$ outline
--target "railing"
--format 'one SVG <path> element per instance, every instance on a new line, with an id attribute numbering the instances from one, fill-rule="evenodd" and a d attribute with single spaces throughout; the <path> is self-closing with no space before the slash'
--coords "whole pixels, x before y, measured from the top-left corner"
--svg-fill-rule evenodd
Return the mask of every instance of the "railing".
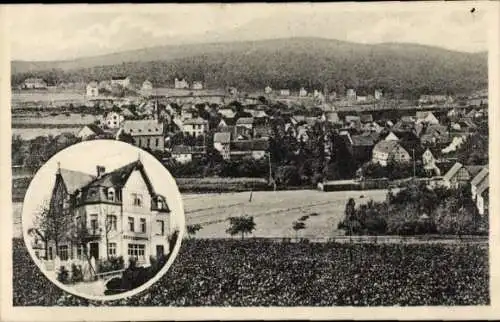
<path id="1" fill-rule="evenodd" d="M 125 271 L 125 269 L 122 269 L 118 270 L 110 271 L 98 273 L 97 272 L 96 277 L 99 279 L 104 279 L 111 276 L 117 276 L 121 274 Z"/>

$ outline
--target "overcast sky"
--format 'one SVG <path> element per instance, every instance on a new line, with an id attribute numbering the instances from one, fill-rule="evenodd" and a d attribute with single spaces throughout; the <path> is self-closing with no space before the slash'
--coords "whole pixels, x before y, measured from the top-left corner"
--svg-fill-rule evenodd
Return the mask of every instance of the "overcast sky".
<path id="1" fill-rule="evenodd" d="M 362 43 L 407 42 L 444 47 L 448 49 L 471 52 L 486 51 L 488 47 L 488 10 L 491 3 L 441 2 L 420 4 L 405 3 L 381 4 L 237 4 L 215 5 L 196 4 L 186 5 L 68 5 L 63 6 L 47 5 L 11 6 L 8 11 L 12 60 L 53 60 L 70 59 L 161 45 L 222 41 L 249 40 L 305 36 L 323 37 Z M 470 12 L 474 6 L 475 12 Z"/>

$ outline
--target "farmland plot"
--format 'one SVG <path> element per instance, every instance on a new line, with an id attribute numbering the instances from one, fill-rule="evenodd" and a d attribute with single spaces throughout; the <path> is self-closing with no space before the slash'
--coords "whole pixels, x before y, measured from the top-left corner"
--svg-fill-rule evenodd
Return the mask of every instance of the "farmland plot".
<path id="1" fill-rule="evenodd" d="M 256 229 L 251 236 L 256 237 L 268 237 L 272 238 L 295 237 L 295 232 L 292 228 L 292 223 L 301 217 L 315 212 L 318 216 L 310 216 L 305 222 L 307 227 L 299 233 L 299 237 L 311 238 L 328 238 L 342 233 L 337 230 L 337 224 L 343 218 L 345 206 L 348 198 L 353 197 L 357 204 L 365 203 L 370 199 L 377 201 L 384 201 L 387 191 L 385 190 L 324 192 L 312 190 L 297 190 L 295 191 L 281 191 L 273 192 L 261 191 L 252 193 L 252 201 L 249 202 L 250 192 L 213 194 L 184 194 L 183 198 L 187 224 L 201 224 L 203 228 L 195 235 L 200 238 L 227 238 L 228 217 L 246 215 L 253 216 L 256 223 Z M 20 233 L 21 209 L 21 203 L 14 203 L 14 230 Z"/>
<path id="2" fill-rule="evenodd" d="M 271 237 L 275 238 L 288 237 L 295 237 L 295 232 L 292 228 L 292 223 L 301 217 L 315 212 L 318 216 L 310 216 L 305 222 L 307 228 L 299 232 L 299 236 L 310 238 L 328 238 L 340 233 L 336 228 L 339 221 L 343 218 L 345 205 L 348 198 L 352 197 L 359 203 L 365 203 L 370 199 L 377 201 L 381 201 L 385 199 L 387 191 L 383 190 L 360 191 L 323 192 L 311 190 L 302 190 L 298 191 L 258 192 L 253 192 L 251 202 L 249 202 L 250 192 L 214 195 L 200 195 L 199 197 L 185 196 L 184 202 L 187 224 L 200 224 L 204 227 L 195 236 L 202 238 L 228 238 L 226 231 L 228 225 L 227 218 L 232 216 L 249 215 L 254 217 L 256 224 L 256 229 L 251 236 L 256 237 Z"/>

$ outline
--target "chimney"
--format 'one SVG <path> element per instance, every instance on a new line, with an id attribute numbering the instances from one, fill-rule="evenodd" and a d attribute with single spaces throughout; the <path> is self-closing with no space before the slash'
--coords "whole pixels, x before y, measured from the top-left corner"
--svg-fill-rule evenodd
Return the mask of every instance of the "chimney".
<path id="1" fill-rule="evenodd" d="M 105 167 L 103 166 L 97 165 L 97 176 L 98 178 L 102 176 L 105 172 Z"/>

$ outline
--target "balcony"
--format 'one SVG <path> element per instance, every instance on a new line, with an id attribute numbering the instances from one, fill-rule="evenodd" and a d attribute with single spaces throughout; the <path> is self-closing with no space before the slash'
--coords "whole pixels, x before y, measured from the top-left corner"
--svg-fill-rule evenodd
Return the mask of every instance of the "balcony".
<path id="1" fill-rule="evenodd" d="M 93 226 L 87 228 L 86 240 L 87 239 L 92 240 L 99 239 L 101 238 L 102 232 L 102 228 L 98 227 L 91 227 Z"/>

